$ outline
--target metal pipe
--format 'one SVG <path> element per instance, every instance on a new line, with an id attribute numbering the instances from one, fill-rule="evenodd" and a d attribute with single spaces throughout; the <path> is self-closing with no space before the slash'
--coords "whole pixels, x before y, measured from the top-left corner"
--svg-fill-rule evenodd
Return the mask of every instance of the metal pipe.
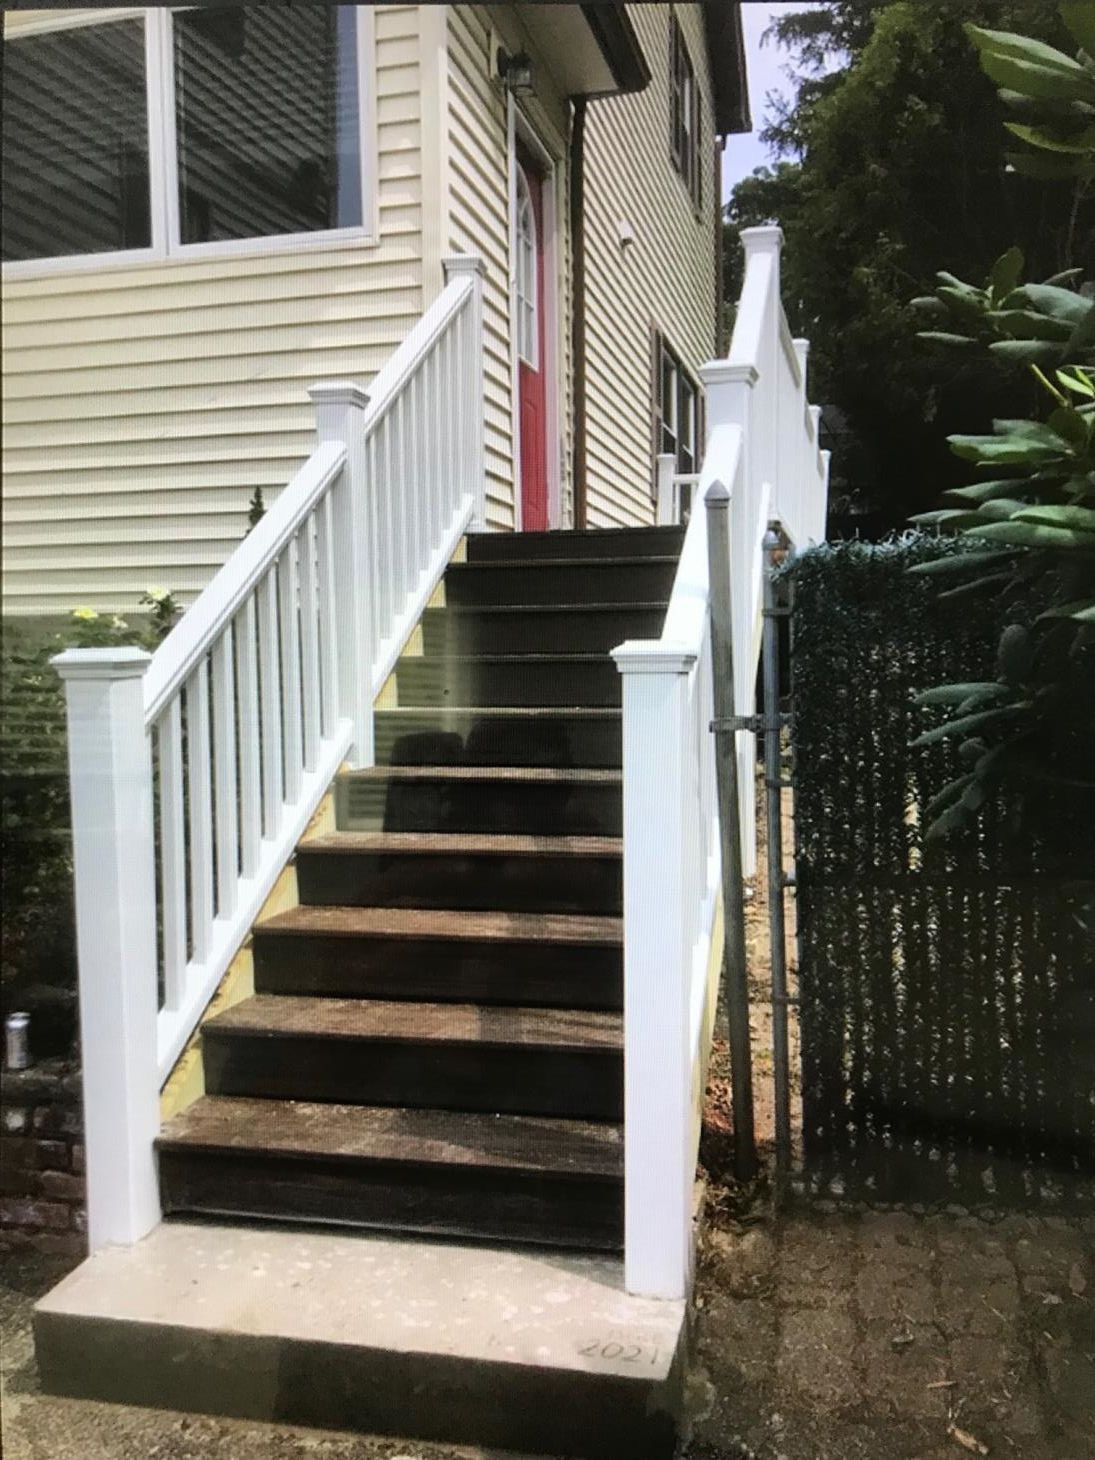
<path id="1" fill-rule="evenodd" d="M 789 1168 L 791 1157 L 789 1057 L 782 820 L 781 738 L 779 640 L 779 621 L 782 614 L 774 574 L 776 555 L 783 545 L 777 522 L 771 522 L 763 540 L 764 565 L 763 614 L 764 763 L 766 796 L 768 905 L 771 973 L 775 1136 L 776 1168 L 780 1175 Z"/>
<path id="2" fill-rule="evenodd" d="M 755 1134 L 745 933 L 745 918 L 735 720 L 729 535 L 729 489 L 716 480 L 705 493 L 710 597 L 710 613 L 715 745 L 725 931 L 724 948 L 724 986 L 729 1025 L 734 1152 L 734 1175 L 739 1182 L 752 1179 L 758 1168 Z"/>

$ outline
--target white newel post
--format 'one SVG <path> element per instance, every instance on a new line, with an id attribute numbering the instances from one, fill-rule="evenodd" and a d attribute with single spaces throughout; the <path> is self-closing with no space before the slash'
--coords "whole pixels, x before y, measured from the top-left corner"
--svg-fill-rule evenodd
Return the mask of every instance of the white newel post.
<path id="1" fill-rule="evenodd" d="M 676 525 L 681 518 L 677 507 L 674 480 L 676 472 L 676 457 L 671 453 L 664 453 L 656 456 L 655 498 L 656 518 L 656 525 Z"/>
<path id="2" fill-rule="evenodd" d="M 468 461 L 466 467 L 473 494 L 474 506 L 469 531 L 484 531 L 486 527 L 485 515 L 486 501 L 484 421 L 483 283 L 486 272 L 485 262 L 476 254 L 458 254 L 445 257 L 442 261 L 446 284 L 462 276 L 469 276 L 474 284 L 471 302 L 472 340 L 471 358 L 465 364 L 471 375 L 471 397 L 473 404 Z"/>
<path id="3" fill-rule="evenodd" d="M 688 975 L 691 951 L 686 945 L 686 897 L 696 893 L 685 885 L 687 836 L 694 833 L 684 798 L 688 757 L 695 753 L 688 736 L 686 688 L 696 655 L 652 644 L 626 643 L 612 652 L 622 679 L 623 732 L 625 1116 L 625 1279 L 628 1292 L 663 1298 L 681 1298 L 687 1292 L 691 1254 L 692 1171 L 688 1168 L 691 1132 Z"/>
<path id="4" fill-rule="evenodd" d="M 143 678 L 151 657 L 141 649 L 127 648 L 68 650 L 51 661 L 65 685 L 74 864 L 89 1249 L 136 1242 L 156 1225 L 161 1215 L 153 1144 L 159 1130 L 159 1084 L 157 1066 L 157 946 L 153 784 L 150 738 L 145 726 Z"/>
<path id="5" fill-rule="evenodd" d="M 709 446 L 712 433 L 721 426 L 737 425 L 742 431 L 742 472 L 740 482 L 730 484 L 731 595 L 734 619 L 735 709 L 738 715 L 754 714 L 754 645 L 750 625 L 759 621 L 760 603 L 751 603 L 753 553 L 760 540 L 758 513 L 762 478 L 756 439 L 758 433 L 754 393 L 760 376 L 752 364 L 734 364 L 726 360 L 714 360 L 701 367 L 699 372 L 706 394 Z M 739 731 L 736 738 L 743 870 L 745 876 L 756 875 L 756 826 L 754 784 L 756 761 L 756 739 L 749 731 Z"/>
<path id="6" fill-rule="evenodd" d="M 367 475 L 363 419 L 370 396 L 356 384 L 348 381 L 327 381 L 314 384 L 308 391 L 315 410 L 318 444 L 334 440 L 346 444 L 346 462 L 340 479 L 333 488 L 334 525 L 333 560 L 338 675 L 338 714 L 353 721 L 353 744 L 348 757 L 354 769 L 369 768 L 375 760 L 372 685 L 372 666 L 375 649 L 371 607 L 367 493 L 375 489 Z"/>

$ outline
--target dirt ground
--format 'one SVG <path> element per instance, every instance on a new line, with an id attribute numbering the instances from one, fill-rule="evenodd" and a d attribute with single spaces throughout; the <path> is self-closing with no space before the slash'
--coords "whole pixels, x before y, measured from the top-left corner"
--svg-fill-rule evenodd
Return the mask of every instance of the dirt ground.
<path id="1" fill-rule="evenodd" d="M 707 1176 L 706 1218 L 698 1256 L 693 1363 L 679 1460 L 958 1460 L 971 1455 L 1023 1460 L 1095 1460 L 1095 1213 L 1080 1221 L 1007 1215 L 989 1223 L 957 1211 L 933 1216 L 815 1206 L 776 1211 L 767 1177 L 744 1192 L 728 1181 L 730 1139 L 725 1042 L 718 1043 L 713 1057 L 701 1154 Z M 3 1454 L 12 1460 L 511 1460 L 500 1452 L 55 1399 L 38 1390 L 29 1323 L 31 1306 L 71 1264 L 20 1253 L 0 1261 Z M 773 1130 L 771 1013 L 763 858 L 748 914 L 757 1125 L 763 1155 L 770 1159 Z"/>

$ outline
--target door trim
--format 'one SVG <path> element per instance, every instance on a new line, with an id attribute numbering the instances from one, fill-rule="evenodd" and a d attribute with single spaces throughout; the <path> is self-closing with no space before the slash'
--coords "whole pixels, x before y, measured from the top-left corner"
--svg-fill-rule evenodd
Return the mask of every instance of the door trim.
<path id="1" fill-rule="evenodd" d="M 510 93 L 507 132 L 509 190 L 509 298 L 511 374 L 511 412 L 514 470 L 514 509 L 515 531 L 522 531 L 521 450 L 519 396 L 519 365 L 516 328 L 516 280 L 517 142 L 527 149 L 543 172 L 544 359 L 541 363 L 545 380 L 545 419 L 548 513 L 549 529 L 560 528 L 564 521 L 561 426 L 561 356 L 559 347 L 560 299 L 559 199 L 558 190 L 560 171 L 557 159 Z"/>

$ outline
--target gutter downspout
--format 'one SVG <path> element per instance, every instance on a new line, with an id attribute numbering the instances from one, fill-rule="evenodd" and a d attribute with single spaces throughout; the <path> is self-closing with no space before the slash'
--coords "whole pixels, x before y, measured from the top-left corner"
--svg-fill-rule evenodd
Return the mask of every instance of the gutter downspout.
<path id="1" fill-rule="evenodd" d="M 569 216 L 572 285 L 571 352 L 573 415 L 572 467 L 574 527 L 583 529 L 587 526 L 586 379 L 586 289 L 584 209 L 584 139 L 587 99 L 583 94 L 573 97 L 573 113 L 569 153 Z"/>

